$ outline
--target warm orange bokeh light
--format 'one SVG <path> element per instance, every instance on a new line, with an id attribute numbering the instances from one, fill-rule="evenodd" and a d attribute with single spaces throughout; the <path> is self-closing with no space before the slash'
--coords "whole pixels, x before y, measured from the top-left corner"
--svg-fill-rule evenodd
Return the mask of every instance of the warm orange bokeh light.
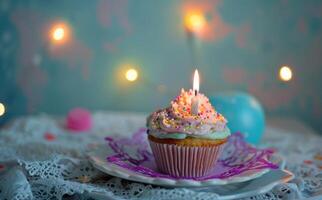
<path id="1" fill-rule="evenodd" d="M 56 43 L 60 43 L 64 42 L 68 39 L 69 33 L 69 28 L 67 24 L 63 23 L 57 23 L 53 25 L 50 32 L 50 37 L 52 41 Z"/>
<path id="2" fill-rule="evenodd" d="M 192 1 L 188 0 L 190 1 L 185 1 L 181 4 L 181 8 L 182 24 L 185 30 L 188 35 L 192 35 L 197 37 L 201 41 L 214 42 L 222 39 L 227 36 L 234 31 L 234 28 L 229 25 L 229 23 L 226 23 L 220 14 L 219 9 L 220 5 L 220 1 L 208 1 L 210 0 L 202 1 L 204 0 L 198 1 Z"/>
<path id="3" fill-rule="evenodd" d="M 63 39 L 65 34 L 65 30 L 61 27 L 59 27 L 55 29 L 53 33 L 53 39 L 58 41 Z"/>
<path id="4" fill-rule="evenodd" d="M 192 32 L 197 33 L 203 30 L 206 24 L 206 20 L 204 16 L 200 13 L 190 13 L 185 16 L 184 22 L 186 29 Z"/>

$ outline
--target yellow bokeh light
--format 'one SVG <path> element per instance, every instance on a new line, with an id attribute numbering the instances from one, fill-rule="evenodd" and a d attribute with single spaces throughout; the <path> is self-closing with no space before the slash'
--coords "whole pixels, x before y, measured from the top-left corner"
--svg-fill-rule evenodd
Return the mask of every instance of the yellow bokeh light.
<path id="1" fill-rule="evenodd" d="M 4 104 L 0 103 L 0 116 L 4 115 L 5 111 L 5 107 Z"/>
<path id="2" fill-rule="evenodd" d="M 206 20 L 204 16 L 202 14 L 198 13 L 194 13 L 186 15 L 185 20 L 185 27 L 190 31 L 195 32 L 199 32 L 203 29 L 206 24 Z"/>
<path id="3" fill-rule="evenodd" d="M 279 71 L 279 76 L 282 81 L 290 81 L 292 78 L 293 74 L 291 68 L 287 66 L 282 66 Z"/>
<path id="4" fill-rule="evenodd" d="M 128 69 L 125 74 L 125 78 L 129 81 L 133 82 L 133 81 L 137 80 L 138 76 L 138 73 L 136 69 L 130 68 L 132 69 Z"/>
<path id="5" fill-rule="evenodd" d="M 54 29 L 52 36 L 54 40 L 59 41 L 63 39 L 65 35 L 65 31 L 63 27 L 58 27 Z"/>

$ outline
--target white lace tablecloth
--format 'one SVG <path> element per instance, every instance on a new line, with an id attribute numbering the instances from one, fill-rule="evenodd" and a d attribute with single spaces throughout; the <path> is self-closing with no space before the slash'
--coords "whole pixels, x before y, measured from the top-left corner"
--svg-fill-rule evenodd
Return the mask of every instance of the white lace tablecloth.
<path id="1" fill-rule="evenodd" d="M 120 113 L 93 113 L 94 123 L 92 131 L 85 133 L 73 133 L 64 129 L 64 124 L 62 119 L 46 115 L 30 116 L 16 120 L 0 131 L 0 200 L 51 199 L 78 199 L 82 200 L 105 199 L 172 199 L 181 200 L 194 199 L 198 200 L 213 199 L 219 199 L 217 194 L 209 192 L 198 192 L 187 189 L 167 189 L 123 180 L 104 174 L 92 167 L 87 160 L 84 151 L 94 143 L 101 142 L 106 135 L 123 135 L 130 134 L 145 124 L 145 114 Z M 296 177 L 292 182 L 279 185 L 269 192 L 246 198 L 248 200 L 304 199 L 309 197 L 322 198 L 322 138 L 309 129 L 295 121 L 276 119 L 269 122 L 263 140 L 262 146 L 276 148 L 278 152 L 287 159 L 287 168 L 294 173 Z"/>

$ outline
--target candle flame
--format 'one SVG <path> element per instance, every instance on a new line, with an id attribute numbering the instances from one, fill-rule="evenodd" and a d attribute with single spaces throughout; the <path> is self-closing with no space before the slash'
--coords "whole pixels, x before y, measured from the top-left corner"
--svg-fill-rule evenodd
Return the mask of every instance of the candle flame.
<path id="1" fill-rule="evenodd" d="M 194 73 L 193 86 L 193 90 L 197 92 L 198 94 L 199 90 L 199 74 L 197 68 Z"/>

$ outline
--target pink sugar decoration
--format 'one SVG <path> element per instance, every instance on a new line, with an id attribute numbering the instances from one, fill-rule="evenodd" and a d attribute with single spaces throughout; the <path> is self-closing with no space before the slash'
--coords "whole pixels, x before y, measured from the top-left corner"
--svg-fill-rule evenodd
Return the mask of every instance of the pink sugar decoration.
<path id="1" fill-rule="evenodd" d="M 70 111 L 69 112 L 66 119 L 66 125 L 69 130 L 76 132 L 87 131 L 91 129 L 92 125 L 92 117 L 90 111 L 87 110 L 82 108 L 75 108 Z"/>

